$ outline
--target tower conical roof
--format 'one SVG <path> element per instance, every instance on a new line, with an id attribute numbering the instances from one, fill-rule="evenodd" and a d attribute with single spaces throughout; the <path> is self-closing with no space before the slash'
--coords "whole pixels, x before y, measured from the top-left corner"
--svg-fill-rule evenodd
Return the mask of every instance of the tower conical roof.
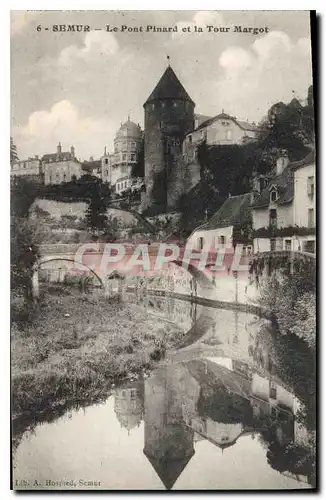
<path id="1" fill-rule="evenodd" d="M 179 80 L 172 68 L 168 66 L 158 83 L 149 97 L 145 103 L 146 104 L 153 101 L 157 100 L 174 99 L 190 101 L 191 103 L 195 104 L 189 96 L 185 89 Z"/>
<path id="2" fill-rule="evenodd" d="M 144 449 L 144 453 L 150 462 L 156 472 L 160 478 L 167 490 L 170 490 L 192 457 L 195 451 L 189 456 L 184 457 L 183 459 L 179 459 L 161 458 L 157 458 L 151 455 L 147 454 Z"/>

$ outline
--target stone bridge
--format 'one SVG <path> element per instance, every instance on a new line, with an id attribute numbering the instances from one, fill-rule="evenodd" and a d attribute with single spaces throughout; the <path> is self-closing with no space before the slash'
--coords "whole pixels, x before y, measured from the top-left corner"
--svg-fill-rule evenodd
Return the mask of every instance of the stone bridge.
<path id="1" fill-rule="evenodd" d="M 82 260 L 76 258 L 76 253 L 83 246 L 80 244 L 49 244 L 39 246 L 40 257 L 34 265 L 33 288 L 36 295 L 38 295 L 39 285 L 39 271 L 47 269 L 50 273 L 55 271 L 59 277 L 57 281 L 63 281 L 64 276 L 68 273 L 79 275 L 83 274 L 92 275 L 96 278 L 100 286 L 107 291 L 107 281 L 113 275 L 128 276 L 130 269 L 128 266 L 128 262 L 134 251 L 137 245 L 126 245 L 126 252 L 123 259 L 118 262 L 109 263 L 105 270 L 105 274 L 101 269 L 101 262 L 104 255 L 104 243 L 101 250 L 90 249 L 84 252 Z M 174 265 L 193 278 L 194 286 L 197 292 L 197 285 L 201 293 L 203 290 L 208 292 L 214 289 L 210 273 L 206 270 L 200 270 L 195 265 L 190 262 L 187 269 L 183 267 L 182 259 L 177 259 L 169 262 Z M 152 262 L 156 259 L 158 252 L 158 246 L 148 246 L 148 255 Z M 164 268 L 160 271 L 152 271 L 150 275 L 154 274 L 164 276 L 166 272 Z M 133 271 L 133 275 L 137 276 L 137 271 Z M 151 265 L 151 270 L 155 266 Z"/>

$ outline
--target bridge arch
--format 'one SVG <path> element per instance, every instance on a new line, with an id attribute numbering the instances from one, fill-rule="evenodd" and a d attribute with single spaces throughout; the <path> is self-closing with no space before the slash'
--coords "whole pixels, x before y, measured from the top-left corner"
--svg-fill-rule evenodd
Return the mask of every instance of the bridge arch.
<path id="1" fill-rule="evenodd" d="M 75 260 L 70 258 L 64 257 L 50 257 L 52 258 L 38 260 L 34 265 L 34 272 L 36 272 L 40 269 L 42 265 L 53 261 L 62 261 L 71 262 L 75 264 L 76 262 Z M 95 271 L 85 264 L 81 263 L 78 264 L 82 266 L 89 271 L 96 277 L 100 284 L 102 288 L 106 289 L 105 288 L 103 281 L 101 278 Z"/>

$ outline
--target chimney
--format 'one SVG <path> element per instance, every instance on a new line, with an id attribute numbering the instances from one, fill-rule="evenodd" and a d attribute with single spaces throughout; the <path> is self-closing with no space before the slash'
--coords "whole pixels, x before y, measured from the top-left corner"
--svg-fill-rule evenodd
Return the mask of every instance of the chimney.
<path id="1" fill-rule="evenodd" d="M 75 158 L 75 150 L 74 146 L 71 146 L 70 150 L 72 158 Z"/>
<path id="2" fill-rule="evenodd" d="M 106 147 L 105 145 L 104 152 L 104 156 L 108 155 L 107 154 Z"/>
<path id="3" fill-rule="evenodd" d="M 280 175 L 282 173 L 289 163 L 289 158 L 287 152 L 283 150 L 277 159 L 276 164 L 276 175 Z"/>
<path id="4" fill-rule="evenodd" d="M 62 151 L 62 150 L 61 144 L 60 141 L 57 147 L 57 155 L 61 155 Z"/>

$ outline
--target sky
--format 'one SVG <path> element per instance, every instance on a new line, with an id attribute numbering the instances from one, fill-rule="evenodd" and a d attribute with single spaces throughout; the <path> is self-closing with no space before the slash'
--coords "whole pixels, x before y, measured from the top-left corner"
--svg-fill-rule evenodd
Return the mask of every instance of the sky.
<path id="1" fill-rule="evenodd" d="M 167 67 L 167 55 L 173 69 L 196 105 L 195 112 L 214 117 L 223 110 L 241 120 L 260 121 L 272 104 L 280 101 L 288 102 L 294 97 L 305 98 L 312 78 L 309 11 L 12 11 L 11 16 L 11 131 L 21 159 L 56 151 L 56 146 L 60 140 L 64 151 L 74 145 L 77 157 L 81 159 L 100 158 L 105 148 L 112 152 L 115 133 L 128 116 L 143 127 L 144 117 L 143 105 Z M 91 32 L 54 32 L 52 25 L 90 25 Z M 161 33 L 146 30 L 147 26 L 176 27 L 178 31 Z M 261 28 L 261 32 L 257 34 L 233 31 L 235 26 Z M 139 31 L 120 30 L 123 25 Z M 208 26 L 213 26 L 219 30 L 209 32 Z M 195 27 L 204 29 L 202 33 L 195 32 Z M 108 25 L 118 31 L 106 31 Z"/>

